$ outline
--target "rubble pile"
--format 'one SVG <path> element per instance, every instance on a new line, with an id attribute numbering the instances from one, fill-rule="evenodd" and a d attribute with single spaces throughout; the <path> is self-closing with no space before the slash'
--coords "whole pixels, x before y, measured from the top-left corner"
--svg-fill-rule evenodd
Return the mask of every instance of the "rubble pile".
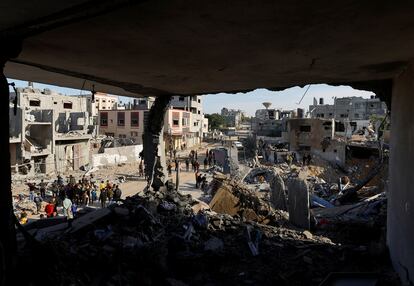
<path id="1" fill-rule="evenodd" d="M 20 260 L 25 265 L 38 265 L 49 275 L 38 277 L 35 267 L 20 279 L 29 279 L 32 285 L 167 285 L 175 286 L 196 285 L 319 285 L 331 272 L 372 272 L 379 280 L 378 285 L 398 285 L 398 279 L 394 276 L 385 249 L 386 196 L 381 194 L 362 200 L 355 204 L 313 208 L 310 230 L 304 230 L 292 225 L 287 212 L 273 207 L 271 192 L 285 190 L 284 181 L 293 192 L 292 182 L 297 179 L 299 170 L 280 164 L 276 168 L 263 166 L 248 175 L 246 181 L 255 182 L 259 173 L 271 181 L 269 196 L 260 196 L 240 180 L 216 172 L 207 188 L 209 203 L 194 200 L 191 196 L 178 193 L 172 183 L 168 183 L 155 192 L 150 189 L 103 209 L 88 213 L 74 220 L 70 228 L 66 222 L 37 229 L 30 229 L 30 233 L 38 242 L 34 244 L 28 239 L 23 249 L 24 259 Z M 310 196 L 326 191 L 327 197 L 339 192 L 330 184 L 318 177 L 307 176 L 305 186 L 309 185 Z"/>
<path id="2" fill-rule="evenodd" d="M 213 197 L 209 204 L 212 210 L 218 213 L 224 213 L 233 216 L 239 216 L 241 219 L 258 222 L 262 224 L 277 226 L 289 226 L 288 213 L 282 210 L 276 210 L 271 207 L 270 203 L 257 195 L 255 191 L 249 189 L 242 183 L 222 175 L 216 174 L 210 184 L 209 189 L 213 195 Z"/>
<path id="3" fill-rule="evenodd" d="M 33 214 L 37 214 L 37 208 L 36 203 L 30 200 L 26 197 L 27 198 L 24 198 L 15 202 L 14 205 L 15 214 L 20 214 L 21 212 L 25 212 Z M 43 201 L 42 206 L 43 208 L 45 204 L 45 203 Z"/>

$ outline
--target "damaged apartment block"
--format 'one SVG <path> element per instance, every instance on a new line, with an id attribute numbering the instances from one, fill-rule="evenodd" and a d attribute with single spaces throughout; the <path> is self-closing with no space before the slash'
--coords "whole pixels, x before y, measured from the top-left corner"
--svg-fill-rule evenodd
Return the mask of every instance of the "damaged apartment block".
<path id="1" fill-rule="evenodd" d="M 36 174 L 46 174 L 54 172 L 62 173 L 71 170 L 77 170 L 81 167 L 90 164 L 89 152 L 91 139 L 95 132 L 92 114 L 88 102 L 92 98 L 86 97 L 65 96 L 46 89 L 42 91 L 31 87 L 23 88 L 17 88 L 15 93 L 10 94 L 10 143 L 11 165 L 13 174 L 27 175 L 32 177 Z M 16 107 L 17 112 L 13 113 Z"/>

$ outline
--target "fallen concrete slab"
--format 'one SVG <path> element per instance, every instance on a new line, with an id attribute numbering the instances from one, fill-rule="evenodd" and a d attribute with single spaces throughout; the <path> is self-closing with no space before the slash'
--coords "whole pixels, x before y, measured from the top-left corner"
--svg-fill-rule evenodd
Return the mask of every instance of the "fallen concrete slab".
<path id="1" fill-rule="evenodd" d="M 306 229 L 310 229 L 310 222 L 309 199 L 309 192 L 307 184 L 303 179 L 299 178 L 291 178 L 288 182 L 288 187 L 289 209 L 289 221 L 293 224 L 299 227 Z"/>

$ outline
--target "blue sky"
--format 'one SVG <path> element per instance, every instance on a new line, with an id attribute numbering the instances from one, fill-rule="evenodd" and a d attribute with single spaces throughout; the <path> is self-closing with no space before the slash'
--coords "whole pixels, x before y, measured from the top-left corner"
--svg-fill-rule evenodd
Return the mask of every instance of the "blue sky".
<path id="1" fill-rule="evenodd" d="M 204 113 L 220 113 L 221 108 L 225 107 L 235 109 L 240 109 L 246 112 L 249 116 L 253 115 L 257 109 L 263 108 L 262 102 L 271 102 L 274 108 L 288 109 L 303 108 L 307 109 L 312 102 L 314 97 L 318 98 L 322 97 L 327 104 L 333 103 L 333 97 L 361 96 L 366 98 L 374 94 L 372 92 L 356 90 L 348 86 L 340 86 L 336 87 L 323 84 L 317 84 L 310 87 L 302 102 L 298 104 L 307 87 L 295 87 L 280 91 L 271 91 L 264 89 L 257 89 L 253 91 L 245 93 L 228 94 L 224 93 L 207 95 L 203 96 Z M 56 86 L 34 83 L 34 87 L 41 89 L 47 88 L 68 95 L 76 95 L 81 93 L 81 91 L 76 89 L 64 88 Z M 9 82 L 15 82 L 17 87 L 23 87 L 27 86 L 27 82 L 13 79 L 9 79 Z M 131 99 L 125 97 L 121 97 L 121 102 L 125 102 Z M 83 91 L 82 94 L 89 93 L 89 91 Z"/>

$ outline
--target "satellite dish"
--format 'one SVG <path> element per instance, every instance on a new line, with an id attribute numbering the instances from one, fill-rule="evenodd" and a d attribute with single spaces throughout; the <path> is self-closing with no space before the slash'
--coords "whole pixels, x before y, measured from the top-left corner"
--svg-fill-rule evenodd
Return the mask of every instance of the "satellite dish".
<path id="1" fill-rule="evenodd" d="M 267 109 L 273 104 L 270 102 L 264 102 L 262 103 L 265 108 Z"/>

